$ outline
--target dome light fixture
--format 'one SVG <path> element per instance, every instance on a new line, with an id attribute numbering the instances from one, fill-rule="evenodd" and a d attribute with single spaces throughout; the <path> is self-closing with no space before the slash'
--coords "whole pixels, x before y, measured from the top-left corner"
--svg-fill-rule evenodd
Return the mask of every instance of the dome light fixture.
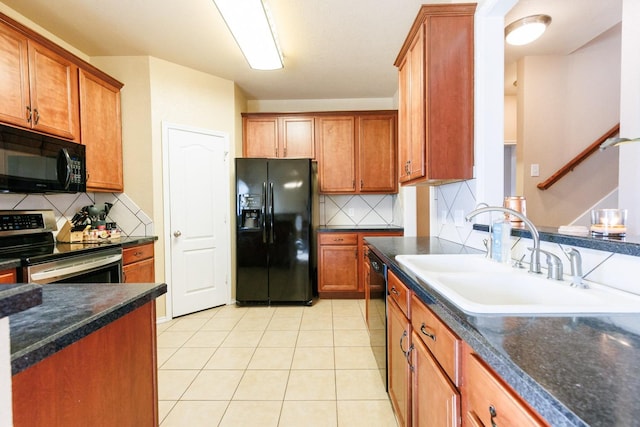
<path id="1" fill-rule="evenodd" d="M 507 43 L 516 46 L 528 44 L 539 38 L 545 31 L 552 20 L 549 15 L 541 14 L 529 16 L 516 20 L 505 27 L 505 38 Z"/>

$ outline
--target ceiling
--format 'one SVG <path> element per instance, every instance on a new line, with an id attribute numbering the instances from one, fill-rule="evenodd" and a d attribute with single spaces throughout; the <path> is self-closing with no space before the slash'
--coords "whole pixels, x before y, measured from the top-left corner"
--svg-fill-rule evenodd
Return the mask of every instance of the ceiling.
<path id="1" fill-rule="evenodd" d="M 134 56 L 149 55 L 237 82 L 250 99 L 274 100 L 282 99 L 385 98 L 393 97 L 397 90 L 397 71 L 393 63 L 421 5 L 429 0 L 266 0 L 272 12 L 284 57 L 285 66 L 283 70 L 257 71 L 249 68 L 211 0 L 0 0 L 6 5 L 90 56 Z M 504 55 L 508 63 L 527 52 L 540 54 L 572 52 L 621 20 L 621 0 L 521 0 L 507 17 L 506 22 L 533 13 L 548 13 L 554 20 L 543 38 L 526 48 L 508 48 Z"/>

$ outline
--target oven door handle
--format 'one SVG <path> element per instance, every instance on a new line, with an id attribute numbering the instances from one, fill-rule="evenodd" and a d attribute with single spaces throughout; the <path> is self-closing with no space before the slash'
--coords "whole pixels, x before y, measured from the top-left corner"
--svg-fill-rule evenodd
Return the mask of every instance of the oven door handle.
<path id="1" fill-rule="evenodd" d="M 62 278 L 82 272 L 87 272 L 97 268 L 121 261 L 123 255 L 119 254 L 103 256 L 95 260 L 77 262 L 67 266 L 58 266 L 41 271 L 31 273 L 29 279 L 30 282 L 36 282 L 47 281 L 53 278 Z"/>

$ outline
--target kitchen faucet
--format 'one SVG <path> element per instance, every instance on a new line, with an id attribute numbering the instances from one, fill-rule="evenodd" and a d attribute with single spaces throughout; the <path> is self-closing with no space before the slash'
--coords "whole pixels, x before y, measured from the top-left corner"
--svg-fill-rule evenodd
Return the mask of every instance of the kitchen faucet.
<path id="1" fill-rule="evenodd" d="M 540 258 L 540 247 L 539 232 L 535 226 L 526 216 L 519 212 L 512 209 L 499 206 L 489 206 L 476 209 L 465 216 L 466 221 L 470 221 L 474 216 L 481 214 L 496 211 L 512 215 L 522 220 L 525 225 L 529 228 L 533 241 L 533 247 L 531 252 L 529 272 L 538 274 L 541 273 Z"/>

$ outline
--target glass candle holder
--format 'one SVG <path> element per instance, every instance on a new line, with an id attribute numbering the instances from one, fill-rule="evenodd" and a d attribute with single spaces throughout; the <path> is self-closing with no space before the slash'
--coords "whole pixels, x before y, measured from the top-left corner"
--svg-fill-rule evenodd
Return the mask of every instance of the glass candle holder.
<path id="1" fill-rule="evenodd" d="M 622 236 L 626 235 L 626 227 L 627 215 L 628 213 L 626 209 L 595 209 L 591 211 L 591 225 L 590 229 L 592 234 L 600 236 Z"/>

